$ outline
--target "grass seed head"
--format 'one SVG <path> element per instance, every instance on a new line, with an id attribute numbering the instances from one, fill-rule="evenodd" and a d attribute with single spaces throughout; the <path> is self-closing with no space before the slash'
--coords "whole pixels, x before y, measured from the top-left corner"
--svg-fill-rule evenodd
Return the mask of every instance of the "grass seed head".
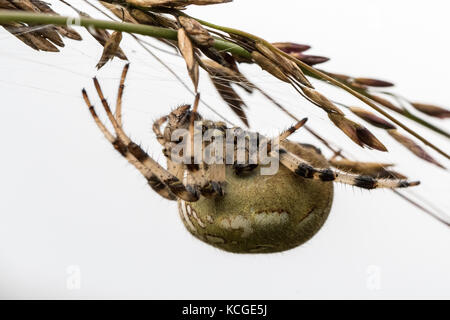
<path id="1" fill-rule="evenodd" d="M 353 80 L 354 82 L 365 86 L 374 87 L 390 87 L 394 86 L 394 84 L 390 82 L 382 80 L 375 79 L 369 78 L 354 78 Z"/>
<path id="2" fill-rule="evenodd" d="M 331 121 L 354 142 L 362 147 L 366 146 L 380 151 L 387 151 L 387 149 L 368 129 L 361 125 L 348 119 L 344 115 L 333 113 L 327 113 Z"/>
<path id="3" fill-rule="evenodd" d="M 328 113 L 332 113 L 341 115 L 345 114 L 335 105 L 327 98 L 324 95 L 313 89 L 305 87 L 302 87 L 302 90 L 305 95 L 320 107 Z"/>
<path id="4" fill-rule="evenodd" d="M 391 136 L 393 138 L 398 142 L 401 144 L 415 155 L 420 158 L 441 168 L 445 169 L 446 168 L 437 161 L 430 155 L 420 146 L 410 138 L 406 137 L 396 130 L 392 129 L 393 130 L 388 130 L 388 132 Z"/>
<path id="5" fill-rule="evenodd" d="M 290 83 L 289 79 L 281 69 L 270 60 L 263 55 L 259 52 L 254 50 L 251 54 L 251 55 L 254 61 L 264 70 L 268 72 L 277 78 L 284 82 Z"/>
<path id="6" fill-rule="evenodd" d="M 362 108 L 356 107 L 349 107 L 349 110 L 362 119 L 376 127 L 384 129 L 393 129 L 397 128 L 394 125 L 378 116 L 373 113 L 366 110 Z"/>
<path id="7" fill-rule="evenodd" d="M 274 42 L 276 43 L 272 43 L 272 45 L 284 52 L 289 54 L 295 52 L 303 52 L 309 50 L 311 47 L 308 45 L 300 44 L 289 42 Z"/>
<path id="8" fill-rule="evenodd" d="M 428 115 L 434 117 L 442 119 L 450 118 L 450 110 L 445 109 L 438 106 L 428 104 L 418 103 L 411 103 L 412 106 L 419 111 Z"/>

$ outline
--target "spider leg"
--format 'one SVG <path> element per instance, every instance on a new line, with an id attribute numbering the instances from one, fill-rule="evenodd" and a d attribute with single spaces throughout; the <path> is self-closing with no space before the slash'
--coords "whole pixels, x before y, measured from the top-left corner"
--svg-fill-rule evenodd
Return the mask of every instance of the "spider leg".
<path id="1" fill-rule="evenodd" d="M 210 127 L 212 123 L 201 121 L 197 122 L 196 126 L 194 126 L 194 120 L 198 103 L 199 95 L 197 94 L 196 99 L 190 120 L 188 141 L 190 142 L 188 149 L 187 148 L 188 155 L 187 159 L 190 159 L 190 164 L 186 164 L 187 171 L 186 182 L 187 187 L 195 193 L 204 195 L 206 197 L 212 197 L 218 194 L 222 194 L 222 191 L 219 185 L 210 180 L 210 168 L 209 164 L 205 162 L 204 153 L 206 145 L 202 138 L 203 130 Z M 201 145 L 201 149 L 196 148 L 196 146 Z M 195 163 L 196 159 L 199 163 Z"/>
<path id="2" fill-rule="evenodd" d="M 158 142 L 164 147 L 166 142 L 163 135 L 161 131 L 161 128 L 162 124 L 166 122 L 168 117 L 166 116 L 164 116 L 160 118 L 153 123 L 153 127 L 152 127 L 155 134 Z"/>
<path id="3" fill-rule="evenodd" d="M 400 173 L 389 168 L 394 165 L 390 163 L 366 162 L 353 161 L 346 159 L 342 159 L 338 160 L 335 158 L 331 158 L 333 159 L 328 160 L 331 166 L 342 171 L 363 175 L 371 176 L 376 178 L 395 179 L 406 179 L 407 177 Z"/>
<path id="4" fill-rule="evenodd" d="M 305 160 L 281 147 L 279 149 L 279 158 L 281 163 L 290 170 L 301 177 L 321 181 L 332 181 L 344 183 L 366 189 L 385 188 L 403 188 L 417 185 L 421 182 L 409 182 L 405 180 L 393 179 L 378 179 L 371 176 L 354 174 L 328 169 L 316 168 Z M 276 156 L 276 151 L 271 151 L 271 156 Z"/>
<path id="5" fill-rule="evenodd" d="M 129 68 L 129 63 L 127 63 L 124 67 L 121 76 L 117 98 L 116 102 L 115 117 L 119 126 L 122 126 L 122 101 L 123 93 L 125 86 L 125 81 Z"/>
<path id="6" fill-rule="evenodd" d="M 201 190 L 203 195 L 208 196 L 213 196 L 215 195 L 224 196 L 225 192 L 224 193 L 224 188 L 226 177 L 226 169 L 225 164 L 216 163 L 209 166 L 206 171 L 207 178 L 209 182 L 208 185 Z"/>
<path id="7" fill-rule="evenodd" d="M 126 155 L 129 153 L 141 164 L 150 171 L 152 175 L 151 177 L 152 187 L 154 190 L 163 189 L 167 186 L 170 191 L 176 196 L 190 202 L 197 201 L 198 199 L 197 195 L 189 192 L 180 180 L 168 171 L 163 168 L 159 163 L 154 160 L 138 145 L 132 141 L 125 133 L 122 128 L 117 122 L 104 96 L 97 78 L 94 78 L 94 84 L 103 106 L 116 134 L 116 136 L 113 144 L 118 151 L 119 149 L 122 155 Z M 87 96 L 84 90 L 83 95 L 87 97 Z M 89 101 L 89 106 L 91 105 Z"/>
<path id="8" fill-rule="evenodd" d="M 272 145 L 278 144 L 279 148 L 278 154 L 281 163 L 294 173 L 304 178 L 322 181 L 332 181 L 339 182 L 367 189 L 384 188 L 402 188 L 419 185 L 419 181 L 410 182 L 402 179 L 381 179 L 365 174 L 354 174 L 340 171 L 336 171 L 328 168 L 317 168 L 303 158 L 298 154 L 294 154 L 288 151 L 284 146 L 290 142 L 284 140 L 299 128 L 304 125 L 307 120 L 306 118 L 301 121 L 281 134 L 278 139 L 272 142 Z M 269 153 L 273 156 L 277 156 L 275 149 Z"/>
<path id="9" fill-rule="evenodd" d="M 205 197 L 224 196 L 224 188 L 226 177 L 226 172 L 223 143 L 225 136 L 225 132 L 226 128 L 225 124 L 212 122 L 211 125 L 212 129 L 209 133 L 210 137 L 213 141 L 204 142 L 203 147 L 205 159 L 203 165 L 205 172 L 207 183 L 201 190 L 201 192 Z M 222 142 L 222 144 L 217 144 L 218 142 Z"/>
<path id="10" fill-rule="evenodd" d="M 100 120 L 93 106 L 90 101 L 85 89 L 82 90 L 83 97 L 96 124 L 105 137 L 114 147 L 119 153 L 123 156 L 147 179 L 148 183 L 152 189 L 163 197 L 169 200 L 175 200 L 176 196 L 163 183 L 146 167 L 142 164 L 129 152 L 127 152 L 125 147 L 120 142 L 105 126 Z"/>

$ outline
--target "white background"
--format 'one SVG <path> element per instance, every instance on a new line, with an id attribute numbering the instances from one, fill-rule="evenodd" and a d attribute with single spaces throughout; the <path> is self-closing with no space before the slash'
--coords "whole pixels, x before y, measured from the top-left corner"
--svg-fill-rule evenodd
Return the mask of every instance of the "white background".
<path id="1" fill-rule="evenodd" d="M 266 255 L 239 255 L 227 253 L 203 244 L 187 233 L 178 216 L 176 205 L 161 198 L 147 187 L 144 179 L 114 151 L 95 126 L 81 99 L 80 90 L 85 86 L 98 106 L 90 77 L 98 75 L 110 101 L 114 101 L 123 61 L 115 60 L 98 72 L 94 68 L 102 49 L 83 29 L 84 42 L 68 41 L 60 54 L 34 52 L 1 29 L 0 34 L 0 126 L 1 148 L 0 185 L 0 298 L 256 298 L 450 298 L 450 233 L 448 228 L 386 190 L 365 191 L 337 184 L 333 209 L 323 229 L 309 243 L 288 252 Z M 189 8 L 188 13 L 216 23 L 240 28 L 262 36 L 271 41 L 294 41 L 313 45 L 311 53 L 332 57 L 322 68 L 356 76 L 376 77 L 393 81 L 398 85 L 394 91 L 412 99 L 449 106 L 450 60 L 448 1 L 286 1 L 236 1 L 228 5 Z M 398 170 L 424 183 L 412 192 L 446 212 L 450 210 L 448 173 L 414 157 L 380 130 L 372 130 L 391 149 L 389 154 L 360 149 L 329 123 L 324 113 L 307 103 L 291 89 L 254 67 L 243 67 L 243 72 L 278 99 L 299 117 L 308 116 L 312 127 L 361 160 L 396 162 Z M 163 158 L 151 129 L 152 121 L 178 104 L 192 102 L 192 97 L 171 75 L 126 35 L 122 46 L 130 59 L 131 65 L 124 100 L 124 119 L 127 132 L 162 163 Z M 257 94 L 245 99 L 250 107 L 249 116 L 253 130 L 274 135 L 293 122 Z M 233 121 L 238 122 L 212 89 L 207 78 L 203 74 L 201 90 L 204 99 Z M 363 106 L 342 92 L 317 83 L 318 88 L 336 100 Z M 189 84 L 183 60 L 157 52 Z M 404 121 L 449 152 L 449 141 L 411 123 Z M 298 141 L 317 143 L 303 130 L 293 136 Z M 104 18 L 80 1 L 70 1 L 94 16 Z M 73 11 L 52 0 L 59 12 L 73 15 Z M 203 105 L 200 110 L 206 117 L 217 119 Z M 449 120 L 434 122 L 448 130 Z M 81 280 L 79 288 L 70 281 L 79 275 Z M 444 165 L 450 165 L 444 158 L 431 151 Z"/>

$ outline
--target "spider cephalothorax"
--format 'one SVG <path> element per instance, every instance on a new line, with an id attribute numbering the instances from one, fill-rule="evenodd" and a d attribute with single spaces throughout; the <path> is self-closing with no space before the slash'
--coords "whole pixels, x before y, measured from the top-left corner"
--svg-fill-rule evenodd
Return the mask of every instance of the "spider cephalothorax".
<path id="1" fill-rule="evenodd" d="M 378 179 L 380 169 L 373 172 L 374 166 L 360 165 L 355 174 L 330 168 L 340 168 L 350 164 L 326 160 L 315 147 L 292 142 L 286 139 L 304 124 L 305 119 L 282 133 L 275 139 L 268 139 L 258 134 L 252 134 L 240 128 L 229 128 L 222 122 L 216 122 L 204 119 L 188 105 L 184 105 L 155 121 L 153 129 L 167 159 L 167 170 L 149 156 L 125 134 L 122 127 L 121 104 L 125 78 L 128 68 L 128 64 L 123 70 L 115 114 L 111 110 L 104 97 L 98 81 L 94 79 L 95 86 L 115 133 L 111 133 L 99 119 L 85 91 L 83 96 L 96 123 L 105 136 L 124 157 L 143 174 L 154 191 L 166 199 L 178 201 L 180 215 L 188 230 L 195 236 L 205 242 L 228 251 L 242 253 L 283 251 L 297 246 L 308 240 L 320 229 L 327 217 L 331 207 L 333 196 L 333 182 L 340 182 L 367 189 L 382 188 L 399 188 L 417 185 L 419 182 L 409 182 L 390 171 L 383 172 L 383 179 Z M 257 168 L 263 169 L 269 166 L 260 153 L 254 158 L 249 138 L 245 138 L 242 146 L 237 136 L 256 137 L 256 147 L 266 146 L 267 158 L 274 159 L 281 165 L 270 174 L 263 174 Z M 195 139 L 197 133 L 208 138 L 200 140 L 201 160 L 196 162 Z M 238 160 L 240 151 L 244 153 L 243 161 Z M 233 139 L 227 139 L 230 133 Z M 165 125 L 164 131 L 160 128 Z"/>

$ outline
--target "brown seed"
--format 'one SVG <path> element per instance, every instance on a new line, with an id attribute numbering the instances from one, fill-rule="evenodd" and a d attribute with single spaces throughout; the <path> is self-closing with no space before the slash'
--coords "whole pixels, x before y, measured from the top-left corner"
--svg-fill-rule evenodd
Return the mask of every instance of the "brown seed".
<path id="1" fill-rule="evenodd" d="M 410 103 L 413 107 L 421 112 L 433 117 L 442 118 L 440 119 L 450 118 L 450 110 L 445 109 L 434 105 L 419 103 Z"/>
<path id="2" fill-rule="evenodd" d="M 397 128 L 394 125 L 378 116 L 362 108 L 356 107 L 349 107 L 349 110 L 353 112 L 356 115 L 369 123 L 379 128 L 386 129 L 393 129 Z"/>
<path id="3" fill-rule="evenodd" d="M 191 41 L 186 32 L 183 28 L 178 28 L 178 45 L 181 53 L 186 63 L 189 75 L 194 85 L 195 91 L 197 91 L 199 78 L 199 65 L 195 59 L 194 52 L 194 48 Z"/>
<path id="4" fill-rule="evenodd" d="M 352 140 L 357 144 L 362 147 L 367 146 L 374 149 L 381 151 L 387 151 L 386 147 L 366 128 L 363 126 L 346 118 L 343 115 L 334 113 L 328 113 L 328 116 L 332 122 Z"/>
<path id="5" fill-rule="evenodd" d="M 394 139 L 405 147 L 418 157 L 439 167 L 444 169 L 446 168 L 437 161 L 430 155 L 420 146 L 412 140 L 410 138 L 406 137 L 397 131 L 398 130 L 392 129 L 394 130 L 388 130 L 388 132 Z"/>

